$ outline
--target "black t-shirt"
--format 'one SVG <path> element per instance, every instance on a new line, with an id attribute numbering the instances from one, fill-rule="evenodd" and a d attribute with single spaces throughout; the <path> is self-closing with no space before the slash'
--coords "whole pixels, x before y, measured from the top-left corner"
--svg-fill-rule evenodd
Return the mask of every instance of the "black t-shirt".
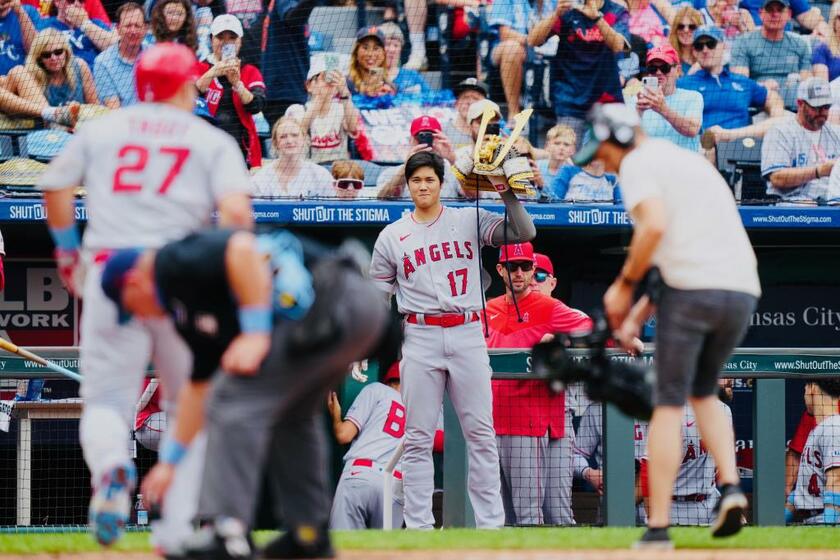
<path id="1" fill-rule="evenodd" d="M 177 330 L 189 346 L 193 354 L 192 380 L 204 380 L 210 378 L 218 368 L 221 357 L 232 340 L 239 334 L 238 305 L 234 298 L 229 285 L 225 263 L 225 255 L 228 242 L 234 231 L 230 230 L 214 230 L 190 235 L 182 240 L 168 244 L 157 253 L 155 260 L 155 278 L 160 300 L 167 312 L 173 319 Z"/>

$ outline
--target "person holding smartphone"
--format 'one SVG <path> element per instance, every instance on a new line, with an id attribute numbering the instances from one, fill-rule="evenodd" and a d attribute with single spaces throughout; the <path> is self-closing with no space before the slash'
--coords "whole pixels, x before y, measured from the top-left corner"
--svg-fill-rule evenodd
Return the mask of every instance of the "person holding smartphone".
<path id="1" fill-rule="evenodd" d="M 217 126 L 232 136 L 237 142 L 249 167 L 260 167 L 262 156 L 261 144 L 257 133 L 253 115 L 262 111 L 265 105 L 266 89 L 262 75 L 256 67 L 249 64 L 242 64 L 238 56 L 242 44 L 243 28 L 238 18 L 228 13 L 216 17 L 211 25 L 212 53 L 207 59 L 199 64 L 202 75 L 196 82 L 196 87 L 207 103 L 208 109 Z"/>
<path id="2" fill-rule="evenodd" d="M 642 78 L 643 86 L 637 96 L 628 100 L 628 105 L 635 107 L 641 119 L 641 127 L 649 136 L 662 138 L 691 151 L 700 151 L 699 133 L 701 129 L 704 103 L 702 95 L 698 92 L 676 88 L 676 82 L 682 73 L 679 53 L 669 44 L 665 43 L 649 51 L 646 60 L 647 76 Z"/>

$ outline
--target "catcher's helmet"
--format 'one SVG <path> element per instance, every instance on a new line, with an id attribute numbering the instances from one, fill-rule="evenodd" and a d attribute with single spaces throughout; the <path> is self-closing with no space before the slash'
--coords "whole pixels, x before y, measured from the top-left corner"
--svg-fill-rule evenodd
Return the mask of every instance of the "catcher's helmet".
<path id="1" fill-rule="evenodd" d="M 172 43 L 161 43 L 153 46 L 142 54 L 137 64 L 135 72 L 137 93 L 140 100 L 146 102 L 163 101 L 172 97 L 176 94 L 184 83 L 197 79 L 200 75 L 198 64 L 195 54 L 189 48 L 184 45 Z"/>

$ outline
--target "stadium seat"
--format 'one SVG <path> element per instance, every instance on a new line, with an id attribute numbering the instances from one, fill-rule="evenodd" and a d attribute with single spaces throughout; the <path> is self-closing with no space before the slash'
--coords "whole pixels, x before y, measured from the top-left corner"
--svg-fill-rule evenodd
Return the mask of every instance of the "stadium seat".
<path id="1" fill-rule="evenodd" d="M 766 204 L 772 202 L 778 198 L 766 193 L 766 182 L 761 174 L 761 151 L 762 139 L 745 138 L 734 141 L 717 143 L 716 154 L 717 167 L 739 201 L 744 205 L 757 204 Z"/>
<path id="2" fill-rule="evenodd" d="M 4 136 L 0 136 L 0 161 L 6 161 L 10 159 L 15 156 L 15 143 L 12 137 L 3 135 Z"/>
<path id="3" fill-rule="evenodd" d="M 27 157 L 38 161 L 47 162 L 57 155 L 70 139 L 71 135 L 65 131 L 50 129 L 45 129 L 32 132 L 20 139 L 20 153 L 22 157 Z"/>

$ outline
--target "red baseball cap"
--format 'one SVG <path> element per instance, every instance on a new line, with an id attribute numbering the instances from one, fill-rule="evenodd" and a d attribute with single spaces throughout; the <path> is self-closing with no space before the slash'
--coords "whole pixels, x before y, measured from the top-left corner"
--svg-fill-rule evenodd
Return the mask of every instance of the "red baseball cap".
<path id="1" fill-rule="evenodd" d="M 678 65 L 680 61 L 679 56 L 675 49 L 669 43 L 664 43 L 648 51 L 646 59 L 647 64 L 654 60 L 660 60 L 672 66 Z"/>
<path id="2" fill-rule="evenodd" d="M 410 133 L 412 137 L 416 136 L 419 132 L 425 131 L 440 132 L 442 129 L 440 122 L 434 117 L 426 115 L 415 118 L 412 122 L 410 128 Z"/>
<path id="3" fill-rule="evenodd" d="M 538 270 L 542 270 L 547 272 L 553 276 L 554 274 L 553 264 L 548 256 L 543 254 L 538 253 L 534 253 L 535 267 Z"/>
<path id="4" fill-rule="evenodd" d="M 534 262 L 534 253 L 532 244 L 530 242 L 505 245 L 503 245 L 500 250 L 499 263 L 502 263 L 518 261 L 530 261 Z"/>

